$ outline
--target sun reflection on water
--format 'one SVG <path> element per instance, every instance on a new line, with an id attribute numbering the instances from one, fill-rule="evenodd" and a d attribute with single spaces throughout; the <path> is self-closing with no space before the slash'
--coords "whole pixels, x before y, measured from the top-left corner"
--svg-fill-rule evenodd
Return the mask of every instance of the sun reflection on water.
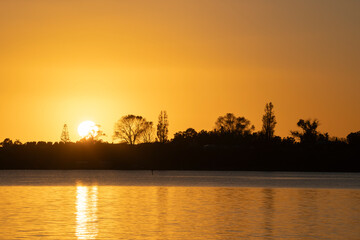
<path id="1" fill-rule="evenodd" d="M 90 186 L 92 187 L 84 186 L 77 186 L 76 209 L 76 233 L 77 239 L 95 239 L 98 233 L 97 216 L 97 211 L 98 191 L 97 186 Z"/>

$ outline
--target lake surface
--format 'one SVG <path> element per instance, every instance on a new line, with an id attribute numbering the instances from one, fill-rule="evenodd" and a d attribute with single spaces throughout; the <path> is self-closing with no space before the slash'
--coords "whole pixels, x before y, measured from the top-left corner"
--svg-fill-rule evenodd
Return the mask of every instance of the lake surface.
<path id="1" fill-rule="evenodd" d="M 360 239 L 360 173 L 335 173 L 243 172 L 149 171 L 44 171 L 2 170 L 0 174 L 0 239 L 160 239 L 268 239 Z"/>

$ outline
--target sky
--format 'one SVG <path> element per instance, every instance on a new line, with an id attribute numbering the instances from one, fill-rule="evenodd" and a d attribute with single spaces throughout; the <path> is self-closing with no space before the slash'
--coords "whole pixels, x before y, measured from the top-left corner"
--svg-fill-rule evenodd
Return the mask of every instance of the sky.
<path id="1" fill-rule="evenodd" d="M 115 122 L 126 114 L 140 115 L 155 123 L 161 110 L 166 110 L 169 117 L 170 139 L 176 131 L 183 131 L 190 127 L 196 130 L 212 130 L 218 117 L 229 112 L 248 118 L 257 131 L 261 130 L 265 104 L 272 101 L 277 121 L 275 134 L 284 137 L 297 128 L 296 124 L 299 119 L 317 118 L 320 122 L 319 130 L 340 138 L 360 129 L 360 0 L 316 0 L 306 1 L 284 0 L 174 0 L 170 1 L 162 0 L 51 0 L 0 0 L 0 139 L 9 138 L 23 141 L 59 141 L 63 125 L 68 125 L 71 140 L 76 141 L 80 139 L 76 129 L 81 122 L 91 120 L 98 124 L 107 136 L 103 139 L 111 142 Z"/>

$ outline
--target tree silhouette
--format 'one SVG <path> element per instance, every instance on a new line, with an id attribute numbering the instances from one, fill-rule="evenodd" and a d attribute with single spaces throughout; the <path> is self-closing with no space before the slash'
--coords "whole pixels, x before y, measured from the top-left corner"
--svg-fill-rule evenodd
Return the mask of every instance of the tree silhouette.
<path id="1" fill-rule="evenodd" d="M 2 143 L 1 141 L 1 146 L 5 148 L 13 145 L 13 141 L 11 139 L 7 138 L 6 137 L 3 141 Z"/>
<path id="2" fill-rule="evenodd" d="M 347 135 L 347 140 L 350 145 L 360 145 L 360 131 L 356 132 L 353 132 Z"/>
<path id="3" fill-rule="evenodd" d="M 172 141 L 176 143 L 190 143 L 194 141 L 194 140 L 197 136 L 197 132 L 193 128 L 189 128 L 185 131 L 180 131 L 174 134 L 174 137 Z"/>
<path id="4" fill-rule="evenodd" d="M 65 143 L 70 142 L 69 132 L 68 129 L 67 124 L 64 124 L 63 129 L 61 136 L 61 142 Z"/>
<path id="5" fill-rule="evenodd" d="M 250 134 L 253 129 L 254 131 L 254 125 L 250 126 L 250 121 L 248 120 L 244 117 L 237 117 L 233 114 L 231 113 L 227 113 L 227 114 L 218 118 L 215 124 L 215 130 L 220 132 L 221 133 L 240 134 L 238 135 Z"/>
<path id="6" fill-rule="evenodd" d="M 146 120 L 146 119 L 141 116 L 130 115 L 126 115 L 116 122 L 115 127 L 114 136 L 112 137 L 116 140 L 117 139 L 125 142 L 131 145 L 133 145 L 140 142 L 141 138 L 146 130 L 150 125 Z"/>
<path id="7" fill-rule="evenodd" d="M 161 111 L 158 118 L 157 131 L 157 139 L 160 143 L 164 143 L 168 141 L 168 124 L 169 126 L 168 120 L 168 116 L 166 111 Z"/>
<path id="8" fill-rule="evenodd" d="M 262 120 L 263 124 L 262 129 L 262 134 L 264 134 L 266 139 L 269 140 L 271 140 L 272 139 L 274 135 L 274 131 L 276 123 L 277 123 L 276 120 L 273 109 L 274 106 L 273 106 L 272 102 L 265 104 L 265 113 L 263 116 Z"/>
<path id="9" fill-rule="evenodd" d="M 306 120 L 300 119 L 297 124 L 297 126 L 301 128 L 303 130 L 301 132 L 297 131 L 291 131 L 291 135 L 295 137 L 295 138 L 299 138 L 301 143 L 314 143 L 317 141 L 319 134 L 319 133 L 317 130 L 317 129 L 319 125 L 319 121 L 316 119 L 312 121 L 309 119 L 310 120 Z"/>

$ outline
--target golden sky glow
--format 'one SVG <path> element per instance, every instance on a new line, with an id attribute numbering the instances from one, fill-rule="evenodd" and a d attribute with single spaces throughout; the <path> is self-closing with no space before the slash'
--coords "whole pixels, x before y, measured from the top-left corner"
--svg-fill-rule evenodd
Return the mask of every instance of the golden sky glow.
<path id="1" fill-rule="evenodd" d="M 144 1 L 86 0 L 80 1 L 14 0 L 0 2 L 0 141 L 6 137 L 28 141 L 34 140 L 59 141 L 63 125 L 67 123 L 72 141 L 78 140 L 77 127 L 82 121 L 91 120 L 100 125 L 110 141 L 114 124 L 122 115 L 137 114 L 155 122 L 161 110 L 168 110 L 171 138 L 173 133 L 190 127 L 211 130 L 217 117 L 229 112 L 248 118 L 259 131 L 265 102 L 273 101 L 278 124 L 275 133 L 286 137 L 294 129 L 299 118 L 318 118 L 321 124 L 320 129 L 342 138 L 352 131 L 360 131 L 360 29 L 360 1 L 354 0 L 272 1 L 202 0 Z"/>

